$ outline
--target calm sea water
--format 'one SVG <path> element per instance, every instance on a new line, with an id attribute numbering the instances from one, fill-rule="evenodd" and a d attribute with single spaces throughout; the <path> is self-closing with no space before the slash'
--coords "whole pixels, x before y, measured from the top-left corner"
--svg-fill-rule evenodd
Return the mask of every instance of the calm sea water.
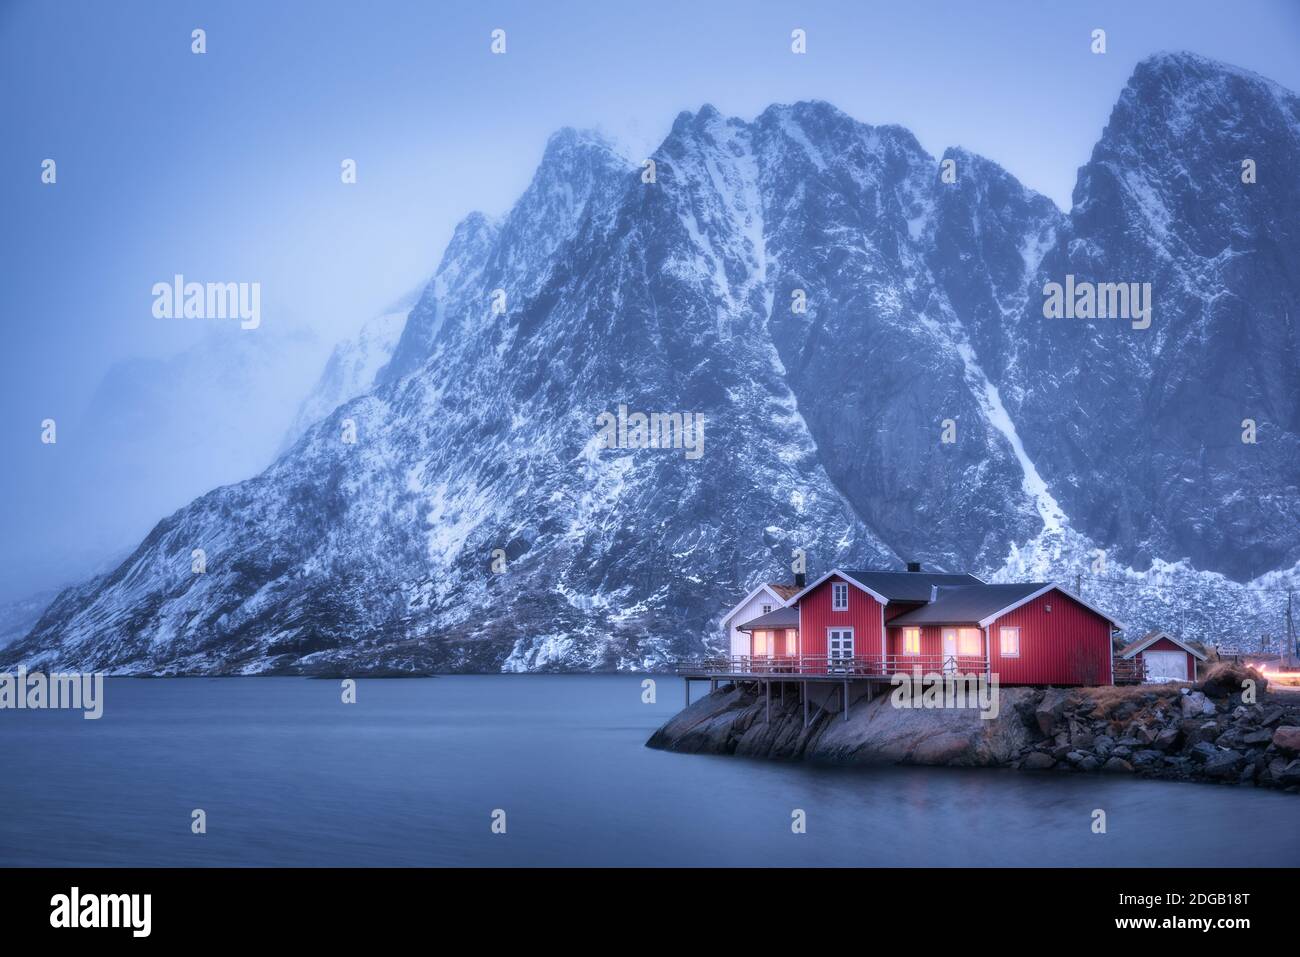
<path id="1" fill-rule="evenodd" d="M 657 752 L 642 747 L 649 734 L 682 704 L 678 679 L 658 679 L 658 704 L 642 704 L 640 678 L 617 676 L 464 676 L 429 680 L 360 680 L 356 705 L 343 705 L 338 681 L 266 678 L 107 681 L 104 718 L 92 722 L 68 712 L 0 711 L 0 865 L 1203 865 L 1300 864 L 1300 797 L 1251 789 L 979 770 L 826 768 Z M 193 808 L 207 811 L 208 832 L 198 837 L 189 830 Z M 1106 810 L 1108 834 L 1090 833 L 1092 809 Z M 807 834 L 791 834 L 791 811 L 807 811 Z M 491 813 L 506 810 L 507 834 L 491 834 Z"/>

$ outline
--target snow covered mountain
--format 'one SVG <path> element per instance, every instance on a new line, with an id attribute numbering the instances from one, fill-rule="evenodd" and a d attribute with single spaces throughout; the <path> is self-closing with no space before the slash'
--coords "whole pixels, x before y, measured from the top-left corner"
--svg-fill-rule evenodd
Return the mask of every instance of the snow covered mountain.
<path id="1" fill-rule="evenodd" d="M 1160 623 L 1204 640 L 1251 644 L 1278 637 L 1286 587 L 1300 580 L 1300 358 L 1295 318 L 1300 200 L 1291 171 L 1300 160 L 1300 99 L 1264 79 L 1196 56 L 1158 55 L 1139 65 L 1080 179 L 1069 216 L 988 160 L 954 148 L 936 160 L 902 127 L 869 127 L 820 102 L 770 107 L 750 123 L 705 108 L 680 115 L 655 155 L 654 178 L 593 134 L 564 130 L 552 137 L 528 191 L 500 222 L 475 214 L 461 224 L 372 387 L 324 416 L 261 476 L 210 492 L 164 520 L 116 571 L 64 592 L 6 657 L 34 664 L 165 672 L 237 673 L 638 667 L 707 648 L 720 612 L 757 579 L 786 579 L 793 550 L 805 550 L 812 570 L 914 561 L 1002 578 L 1087 576 L 1082 590 L 1136 629 Z M 1044 319 L 1043 288 L 1070 273 L 1081 281 L 1152 283 L 1151 328 L 1110 320 Z M 703 455 L 667 448 L 602 448 L 596 418 L 619 409 L 704 414 Z M 1259 182 L 1240 182 L 1241 159 L 1256 159 Z M 1244 418 L 1259 422 L 1259 443 L 1240 442 Z"/>

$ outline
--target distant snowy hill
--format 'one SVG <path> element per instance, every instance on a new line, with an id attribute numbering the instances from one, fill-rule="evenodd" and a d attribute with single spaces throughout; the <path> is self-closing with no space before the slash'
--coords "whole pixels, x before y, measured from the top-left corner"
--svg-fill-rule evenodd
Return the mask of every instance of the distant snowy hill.
<path id="1" fill-rule="evenodd" d="M 406 322 L 411 306 L 409 302 L 373 318 L 364 324 L 356 335 L 341 342 L 332 351 L 318 380 L 300 406 L 286 433 L 280 448 L 281 454 L 292 447 L 310 427 L 320 421 L 341 405 L 371 390 L 376 382 L 376 377 L 389 363 Z"/>
<path id="2" fill-rule="evenodd" d="M 807 551 L 811 570 L 911 561 L 1003 579 L 1061 578 L 1138 630 L 1158 624 L 1208 642 L 1254 646 L 1281 636 L 1286 590 L 1300 580 L 1300 338 L 1292 305 L 1300 298 L 1300 98 L 1255 75 L 1185 53 L 1156 56 L 1138 66 L 1079 180 L 1068 215 L 990 161 L 956 148 L 934 158 L 902 127 L 864 125 L 821 101 L 771 107 L 749 123 L 706 108 L 680 115 L 655 155 L 656 181 L 594 134 L 565 130 L 552 137 L 529 188 L 505 218 L 467 217 L 388 352 L 394 321 L 337 363 L 293 446 L 258 477 L 209 492 L 163 520 L 117 570 L 62 593 L 8 657 L 35 665 L 211 673 L 648 667 L 709 648 L 719 614 L 758 579 L 786 579 L 793 550 Z M 1152 283 L 1153 323 L 1043 318 L 1043 288 L 1069 275 L 1091 283 Z M 671 449 L 601 448 L 595 419 L 623 404 L 643 412 L 700 412 L 707 422 L 702 457 Z M 1257 161 L 1258 183 L 1241 183 L 1242 159 Z M 1258 444 L 1241 443 L 1244 418 L 1258 422 Z M 208 556 L 203 574 L 190 570 L 193 549 Z"/>

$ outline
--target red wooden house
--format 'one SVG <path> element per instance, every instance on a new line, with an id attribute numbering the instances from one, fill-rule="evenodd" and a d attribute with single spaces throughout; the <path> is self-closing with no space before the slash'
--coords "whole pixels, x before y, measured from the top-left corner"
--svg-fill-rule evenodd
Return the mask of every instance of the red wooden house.
<path id="1" fill-rule="evenodd" d="M 834 569 L 789 597 L 784 607 L 739 626 L 741 631 L 762 636 L 750 645 L 750 659 L 735 666 L 753 672 L 883 677 L 902 671 L 997 674 L 1002 684 L 1096 685 L 1113 683 L 1112 633 L 1123 627 L 1109 615 L 1055 583 L 989 584 L 969 574 L 930 574 L 910 564 L 908 572 Z M 766 637 L 774 628 L 794 637 L 783 642 L 785 653 Z"/>

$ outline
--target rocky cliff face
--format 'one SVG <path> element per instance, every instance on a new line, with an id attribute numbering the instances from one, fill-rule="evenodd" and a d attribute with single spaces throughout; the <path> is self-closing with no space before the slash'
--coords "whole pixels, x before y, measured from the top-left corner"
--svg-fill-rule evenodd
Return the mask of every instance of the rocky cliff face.
<path id="1" fill-rule="evenodd" d="M 1108 579 L 1085 593 L 1136 628 L 1159 623 L 1209 641 L 1277 634 L 1283 586 L 1295 577 L 1300 511 L 1300 365 L 1290 302 L 1297 282 L 1294 187 L 1281 172 L 1297 166 L 1296 97 L 1254 76 L 1197 58 L 1167 55 L 1144 63 L 1128 86 L 1065 215 L 990 161 L 957 149 L 936 160 L 904 128 L 863 125 L 823 102 L 771 107 L 750 123 L 705 109 L 681 115 L 655 155 L 655 182 L 596 135 L 564 130 L 551 139 L 529 190 L 500 221 L 473 214 L 459 226 L 439 266 L 365 392 L 326 414 L 260 477 L 209 493 L 164 520 L 116 571 L 64 593 L 7 656 L 33 664 L 170 672 L 601 668 L 645 667 L 708 649 L 720 611 L 757 580 L 786 577 L 793 549 L 805 550 L 815 571 L 837 564 L 896 565 L 904 558 L 1004 578 L 1070 576 L 1106 549 Z M 1100 281 L 1151 281 L 1157 292 L 1152 327 L 1042 318 L 1042 285 L 1068 271 Z M 634 411 L 703 414 L 703 455 L 689 459 L 682 449 L 602 448 L 595 420 L 623 403 Z M 1236 186 L 1227 160 L 1256 143 L 1264 183 Z M 1239 442 L 1243 417 L 1261 422 L 1258 446 Z M 949 420 L 957 441 L 940 441 Z"/>
<path id="2" fill-rule="evenodd" d="M 1143 567 L 1154 558 L 1181 559 L 1243 581 L 1296 563 L 1300 507 L 1296 494 L 1300 453 L 1300 330 L 1294 305 L 1300 292 L 1295 253 L 1300 225 L 1300 181 L 1282 171 L 1300 159 L 1300 98 L 1263 78 L 1190 55 L 1168 55 L 1140 63 L 1117 104 L 1090 161 L 1081 170 L 1068 223 L 1044 257 L 1034 285 L 1073 274 L 1079 282 L 1152 282 L 1154 315 L 1147 331 L 1116 321 L 1042 320 L 1041 299 L 1029 301 L 1018 338 L 1025 376 L 1023 391 L 1011 391 L 1009 405 L 1029 452 L 1077 528 L 1125 562 Z M 1259 444 L 1241 442 L 1244 418 L 1258 423 Z M 1253 160 L 1258 181 L 1243 184 L 1243 161 Z"/>

